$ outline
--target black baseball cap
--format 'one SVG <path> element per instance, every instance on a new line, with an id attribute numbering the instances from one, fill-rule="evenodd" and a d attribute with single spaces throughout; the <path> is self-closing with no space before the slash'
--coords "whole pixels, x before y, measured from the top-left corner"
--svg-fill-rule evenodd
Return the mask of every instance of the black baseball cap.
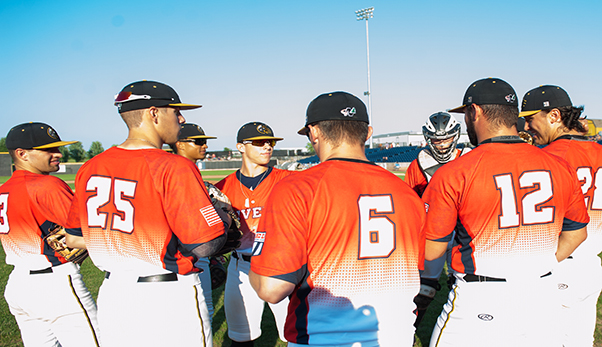
<path id="1" fill-rule="evenodd" d="M 198 138 L 203 139 L 215 139 L 218 137 L 209 136 L 205 135 L 204 131 L 199 125 L 191 123 L 186 123 L 181 125 L 180 134 L 179 132 L 178 140 L 189 139 L 194 139 Z"/>
<path id="2" fill-rule="evenodd" d="M 239 129 L 237 136 L 237 142 L 241 143 L 244 141 L 261 140 L 268 139 L 278 141 L 283 140 L 283 138 L 274 137 L 273 131 L 267 124 L 260 122 L 251 122 L 244 125 Z"/>
<path id="3" fill-rule="evenodd" d="M 524 95 L 522 103 L 521 112 L 519 113 L 519 117 L 524 117 L 532 115 L 542 110 L 550 110 L 554 108 L 566 106 L 572 106 L 572 103 L 567 92 L 559 86 L 549 85 L 543 85 L 529 91 Z"/>
<path id="4" fill-rule="evenodd" d="M 307 126 L 320 121 L 331 120 L 344 120 L 361 121 L 369 124 L 369 118 L 366 107 L 362 100 L 349 93 L 341 91 L 322 94 L 315 98 L 308 106 L 306 113 L 306 122 L 304 127 L 298 131 L 298 134 L 305 136 L 309 130 Z"/>
<path id="5" fill-rule="evenodd" d="M 30 122 L 14 126 L 8 133 L 6 137 L 6 145 L 7 149 L 12 150 L 19 148 L 24 149 L 44 149 L 58 147 L 75 143 L 79 141 L 62 141 L 56 131 L 48 124 L 37 122 Z"/>
<path id="6" fill-rule="evenodd" d="M 159 82 L 143 80 L 138 82 L 131 83 L 124 87 L 120 93 L 116 95 L 114 104 L 118 107 L 119 113 L 148 108 L 152 106 L 159 107 L 178 107 L 182 110 L 187 110 L 202 107 L 201 105 L 187 104 L 181 102 L 179 96 L 173 88 L 165 84 Z"/>
<path id="7" fill-rule="evenodd" d="M 462 106 L 461 106 L 448 110 L 448 112 L 455 113 L 463 113 L 465 108 L 471 104 L 484 105 L 490 104 L 499 105 L 508 105 L 518 107 L 518 101 L 513 87 L 505 81 L 498 78 L 486 78 L 474 82 L 470 85 L 465 93 Z"/>

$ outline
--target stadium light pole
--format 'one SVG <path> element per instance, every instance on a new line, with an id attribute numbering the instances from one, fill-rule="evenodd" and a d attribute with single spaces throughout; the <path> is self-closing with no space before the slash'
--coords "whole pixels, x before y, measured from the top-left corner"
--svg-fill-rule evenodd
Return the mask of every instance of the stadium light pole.
<path id="1" fill-rule="evenodd" d="M 367 53 L 367 91 L 363 94 L 368 96 L 368 111 L 369 115 L 370 123 L 372 123 L 371 94 L 370 71 L 369 45 L 369 29 L 368 22 L 369 18 L 373 18 L 374 7 L 370 7 L 356 11 L 355 10 L 357 21 L 365 20 L 366 24 L 366 31 Z M 373 139 L 374 138 L 370 137 L 369 144 L 370 148 L 373 148 Z"/>

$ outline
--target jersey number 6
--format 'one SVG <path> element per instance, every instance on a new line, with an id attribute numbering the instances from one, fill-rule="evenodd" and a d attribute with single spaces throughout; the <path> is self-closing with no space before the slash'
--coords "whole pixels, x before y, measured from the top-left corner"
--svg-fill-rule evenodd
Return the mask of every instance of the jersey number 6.
<path id="1" fill-rule="evenodd" d="M 375 196 L 362 196 L 358 199 L 359 217 L 359 244 L 358 259 L 381 258 L 386 258 L 395 250 L 396 244 L 396 240 L 395 225 L 386 215 L 394 212 L 392 199 L 390 195 L 379 195 Z"/>
<path id="2" fill-rule="evenodd" d="M 86 192 L 95 192 L 96 194 L 89 197 L 86 203 L 89 227 L 98 227 L 107 230 L 107 217 L 109 213 L 105 212 L 101 212 L 101 208 L 112 202 L 118 213 L 112 213 L 110 229 L 127 233 L 132 233 L 134 228 L 134 208 L 130 200 L 134 198 L 136 189 L 136 182 L 132 181 L 101 176 L 92 176 L 88 181 L 86 187 Z M 111 187 L 113 187 L 113 194 L 111 194 Z"/>

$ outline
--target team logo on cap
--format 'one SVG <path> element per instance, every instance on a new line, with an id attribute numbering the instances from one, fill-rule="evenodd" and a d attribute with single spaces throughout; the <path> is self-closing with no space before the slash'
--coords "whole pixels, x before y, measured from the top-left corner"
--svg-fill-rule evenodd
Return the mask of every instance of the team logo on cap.
<path id="1" fill-rule="evenodd" d="M 508 94 L 505 98 L 508 103 L 510 103 L 514 102 L 516 98 L 515 94 Z"/>
<path id="2" fill-rule="evenodd" d="M 472 96 L 469 96 L 467 101 L 469 102 L 467 103 L 472 103 Z"/>
<path id="3" fill-rule="evenodd" d="M 549 101 L 544 101 L 543 104 L 544 107 L 549 107 L 550 105 Z"/>
<path id="4" fill-rule="evenodd" d="M 50 127 L 48 127 L 47 132 L 47 133 L 50 137 L 54 139 L 58 139 L 59 138 L 58 135 L 54 129 Z"/>
<path id="5" fill-rule="evenodd" d="M 267 129 L 264 125 L 260 124 L 261 125 L 258 125 L 256 129 L 257 129 L 258 133 L 263 134 L 268 134 L 270 133 L 269 129 Z"/>
<path id="6" fill-rule="evenodd" d="M 354 117 L 356 113 L 356 111 L 355 107 L 348 107 L 340 111 L 345 117 Z"/>

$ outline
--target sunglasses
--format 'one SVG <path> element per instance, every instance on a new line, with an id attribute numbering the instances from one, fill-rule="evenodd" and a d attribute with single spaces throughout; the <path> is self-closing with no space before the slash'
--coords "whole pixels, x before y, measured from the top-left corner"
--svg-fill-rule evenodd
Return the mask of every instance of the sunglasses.
<path id="1" fill-rule="evenodd" d="M 275 147 L 276 141 L 277 140 L 263 139 L 265 140 L 260 140 L 244 141 L 241 143 L 246 144 L 251 144 L 254 146 L 259 147 L 263 147 L 266 143 L 270 145 L 271 147 Z"/>
<path id="2" fill-rule="evenodd" d="M 153 99 L 164 100 L 173 100 L 170 98 L 162 98 L 152 97 L 149 95 L 136 95 L 131 92 L 120 92 L 119 94 L 115 96 L 115 104 L 132 101 L 139 100 L 149 100 Z"/>
<path id="3" fill-rule="evenodd" d="M 192 142 L 199 146 L 202 146 L 206 144 L 207 143 L 207 139 L 199 138 L 194 139 L 178 140 L 181 142 Z"/>

